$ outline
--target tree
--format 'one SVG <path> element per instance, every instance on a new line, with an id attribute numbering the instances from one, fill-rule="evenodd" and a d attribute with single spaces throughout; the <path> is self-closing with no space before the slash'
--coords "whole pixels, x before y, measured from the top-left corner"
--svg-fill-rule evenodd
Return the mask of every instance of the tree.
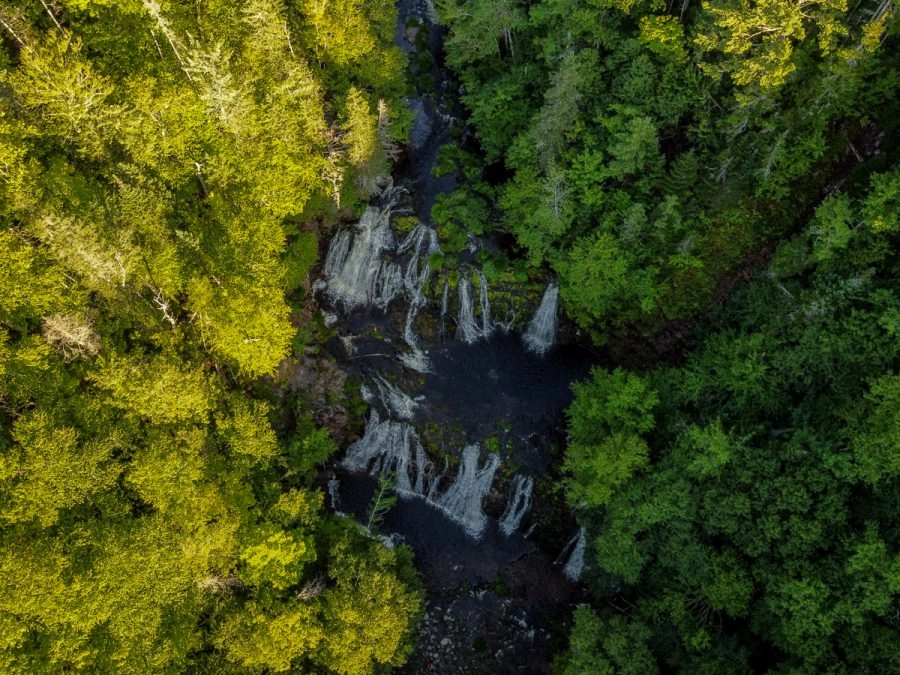
<path id="1" fill-rule="evenodd" d="M 333 561 L 329 576 L 334 585 L 323 595 L 324 615 L 332 633 L 332 638 L 321 645 L 316 659 L 329 670 L 344 675 L 354 675 L 374 672 L 377 664 L 398 665 L 403 661 L 411 648 L 411 629 L 421 612 L 422 602 L 421 594 L 398 576 L 408 552 L 377 546 L 360 547 L 360 542 L 344 534 L 334 540 L 329 550 L 329 555 Z"/>
<path id="2" fill-rule="evenodd" d="M 462 4 L 454 0 L 448 0 L 439 4 L 442 21 L 454 24 L 454 31 L 447 41 L 446 46 L 450 62 L 457 67 L 486 56 L 501 54 L 501 46 L 505 48 L 513 60 L 515 59 L 514 34 L 524 25 L 525 19 L 523 13 L 516 3 L 511 0 L 491 0 L 470 4 Z"/>
<path id="3" fill-rule="evenodd" d="M 900 459 L 896 450 L 900 435 L 900 375 L 886 375 L 873 382 L 870 390 L 866 397 L 868 412 L 858 433 L 853 436 L 853 448 L 857 465 L 857 472 L 867 483 L 889 481 L 900 473 Z"/>
<path id="4" fill-rule="evenodd" d="M 121 469 L 113 459 L 113 453 L 121 447 L 122 437 L 114 432 L 105 437 L 99 436 L 79 442 L 79 436 L 75 429 L 55 423 L 47 413 L 35 412 L 19 418 L 13 428 L 16 445 L 14 453 L 4 453 L 1 478 L 3 483 L 2 518 L 8 523 L 24 523 L 34 520 L 46 528 L 57 522 L 62 511 L 77 506 L 87 504 L 93 496 L 111 488 L 117 479 Z"/>
<path id="5" fill-rule="evenodd" d="M 616 673 L 639 675 L 643 673 L 652 674 L 658 672 L 657 663 L 646 643 L 652 632 L 639 622 L 630 622 L 619 616 L 598 615 L 587 606 L 581 606 L 574 611 L 574 625 L 571 632 L 568 650 L 560 655 L 555 664 L 555 671 L 564 675 L 611 674 Z"/>
<path id="6" fill-rule="evenodd" d="M 630 479 L 633 473 L 649 466 L 649 448 L 640 435 L 653 427 L 652 411 L 658 400 L 657 395 L 639 378 L 620 370 L 609 373 L 594 368 L 590 383 L 572 385 L 576 395 L 575 401 L 568 411 L 570 420 L 568 448 L 563 466 L 571 477 L 568 487 L 568 497 L 574 505 L 596 507 L 607 503 L 617 488 Z"/>
<path id="7" fill-rule="evenodd" d="M 892 630 L 889 606 L 896 601 L 895 559 L 884 545 L 896 536 L 896 505 L 885 489 L 897 474 L 889 448 L 896 447 L 896 364 L 900 356 L 892 322 L 895 304 L 884 291 L 896 283 L 896 260 L 881 253 L 889 232 L 853 232 L 846 244 L 852 255 L 810 258 L 807 245 L 816 238 L 823 214 L 818 214 L 805 235 L 782 244 L 765 272 L 729 301 L 698 334 L 699 345 L 681 366 L 656 367 L 644 374 L 594 371 L 590 381 L 575 386 L 576 399 L 569 410 L 568 497 L 587 527 L 593 571 L 587 577 L 595 593 L 613 607 L 597 619 L 578 618 L 563 667 L 610 659 L 608 617 L 630 631 L 645 631 L 647 649 L 670 668 L 694 672 L 750 672 L 760 666 L 812 670 L 835 666 L 849 671 L 890 669 L 899 656 L 892 640 L 880 647 L 880 639 Z M 866 201 L 836 195 L 823 209 Z M 861 266 L 879 265 L 881 279 L 861 275 Z M 869 189 L 877 194 L 884 188 L 876 180 Z"/>
<path id="8" fill-rule="evenodd" d="M 92 376 L 98 387 L 108 393 L 110 404 L 157 424 L 202 421 L 212 408 L 211 383 L 201 372 L 187 369 L 170 355 L 144 358 L 137 356 L 126 358 L 115 356 L 105 358 L 100 361 L 100 370 Z"/>

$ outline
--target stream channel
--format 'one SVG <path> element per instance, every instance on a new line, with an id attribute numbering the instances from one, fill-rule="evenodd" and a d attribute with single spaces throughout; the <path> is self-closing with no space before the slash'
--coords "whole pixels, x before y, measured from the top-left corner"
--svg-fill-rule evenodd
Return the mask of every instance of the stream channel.
<path id="1" fill-rule="evenodd" d="M 442 31 L 429 4 L 418 0 L 400 0 L 395 42 L 414 60 L 429 51 L 434 89 L 408 100 L 415 117 L 404 159 L 357 223 L 334 233 L 315 290 L 327 323 L 339 332 L 327 347 L 347 376 L 362 383 L 361 394 L 370 407 L 363 436 L 343 449 L 327 475 L 331 509 L 366 522 L 379 475 L 389 476 L 399 500 L 385 515 L 379 531 L 390 546 L 405 542 L 412 550 L 427 591 L 427 604 L 415 651 L 403 673 L 548 673 L 550 653 L 564 645 L 563 624 L 583 594 L 577 581 L 583 567 L 584 539 L 549 475 L 564 446 L 564 409 L 571 401 L 571 382 L 585 377 L 596 358 L 579 347 L 558 343 L 557 286 L 547 279 L 542 292 L 516 287 L 495 290 L 474 260 L 478 249 L 498 244 L 473 237 L 456 270 L 433 272 L 431 261 L 442 245 L 430 224 L 430 211 L 438 194 L 454 190 L 460 175 L 432 176 L 440 147 L 464 133 L 455 84 L 442 67 Z M 397 233 L 397 218 L 416 225 Z"/>

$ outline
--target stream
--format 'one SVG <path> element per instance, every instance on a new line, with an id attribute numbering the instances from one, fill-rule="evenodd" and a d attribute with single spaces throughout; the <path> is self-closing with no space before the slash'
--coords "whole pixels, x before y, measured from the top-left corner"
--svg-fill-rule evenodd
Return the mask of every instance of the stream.
<path id="1" fill-rule="evenodd" d="M 399 499 L 384 517 L 379 533 L 389 545 L 404 543 L 412 549 L 427 592 L 427 612 L 420 628 L 418 646 L 403 672 L 549 672 L 550 644 L 560 639 L 562 623 L 582 596 L 578 580 L 584 564 L 584 538 L 553 484 L 552 468 L 564 446 L 564 408 L 572 401 L 571 382 L 587 376 L 595 357 L 574 345 L 558 344 L 558 288 L 549 278 L 541 291 L 494 287 L 475 261 L 475 252 L 494 243 L 473 237 L 456 270 L 432 270 L 432 258 L 441 252 L 441 243 L 429 219 L 437 195 L 454 190 L 458 175 L 432 176 L 440 147 L 450 141 L 461 114 L 452 80 L 442 67 L 442 31 L 428 2 L 400 0 L 395 41 L 415 60 L 416 47 L 430 51 L 435 92 L 420 92 L 408 104 L 416 116 L 405 157 L 382 192 L 374 198 L 358 222 L 334 233 L 315 291 L 327 324 L 338 330 L 327 348 L 350 379 L 362 382 L 360 393 L 370 409 L 363 435 L 342 450 L 327 482 L 331 508 L 366 523 L 378 477 L 388 477 Z M 409 231 L 398 231 L 397 218 L 416 223 Z"/>

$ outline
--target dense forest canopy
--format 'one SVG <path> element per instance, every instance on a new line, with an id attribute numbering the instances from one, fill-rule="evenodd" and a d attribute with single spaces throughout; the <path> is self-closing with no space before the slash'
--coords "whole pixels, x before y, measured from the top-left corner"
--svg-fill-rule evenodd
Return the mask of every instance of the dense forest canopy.
<path id="1" fill-rule="evenodd" d="M 326 432 L 309 428 L 283 439 L 272 430 L 273 402 L 253 385 L 254 377 L 272 372 L 289 351 L 295 334 L 284 292 L 298 287 L 318 258 L 316 234 L 297 225 L 368 197 L 387 164 L 392 116 L 401 109 L 403 59 L 391 40 L 395 17 L 391 2 L 188 2 L 69 0 L 0 4 L 0 325 L 0 669 L 4 672 L 278 672 L 295 668 L 366 674 L 378 664 L 401 663 L 409 649 L 409 630 L 421 601 L 406 553 L 386 549 L 346 523 L 324 516 L 321 493 L 309 488 L 310 470 L 335 449 Z"/>
<path id="2" fill-rule="evenodd" d="M 432 215 L 443 239 L 442 265 L 492 226 L 515 243 L 499 255 L 480 250 L 485 275 L 514 260 L 521 279 L 556 277 L 564 312 L 595 345 L 663 344 L 674 321 L 691 338 L 661 358 L 626 359 L 574 385 L 560 485 L 588 536 L 586 585 L 594 601 L 576 610 L 568 645 L 554 663 L 560 673 L 900 672 L 900 193 L 897 11 L 891 0 L 732 0 L 710 3 L 609 0 L 437 0 L 435 10 L 446 27 L 446 63 L 454 72 L 470 126 L 441 158 L 461 179 L 457 191 L 438 196 Z M 0 4 L 0 666 L 2 672 L 382 672 L 405 662 L 423 601 L 407 549 L 389 549 L 352 521 L 328 515 L 312 477 L 336 445 L 297 405 L 288 412 L 265 378 L 317 331 L 296 324 L 321 232 L 380 192 L 408 129 L 406 60 L 393 41 L 397 15 L 391 0 L 27 0 Z"/>
<path id="3" fill-rule="evenodd" d="M 893 3 L 787 2 L 680 3 L 552 0 L 527 5 L 507 0 L 438 3 L 450 28 L 446 56 L 460 78 L 480 150 L 488 162 L 503 162 L 509 177 L 470 188 L 470 199 L 493 199 L 531 264 L 549 266 L 559 277 L 567 311 L 599 342 L 666 328 L 666 321 L 708 314 L 693 330 L 695 350 L 672 365 L 646 364 L 638 371 L 596 368 L 590 381 L 576 385 L 564 465 L 566 494 L 589 533 L 589 584 L 598 602 L 576 611 L 570 647 L 556 662 L 560 673 L 893 672 L 900 669 L 900 505 L 897 498 L 900 473 L 900 317 L 898 121 L 897 27 Z M 757 279 L 720 304 L 732 270 Z"/>
<path id="4" fill-rule="evenodd" d="M 876 174 L 857 198 L 834 196 L 820 206 L 808 230 L 780 246 L 766 273 L 720 308 L 698 338 L 698 348 L 681 367 L 657 367 L 641 374 L 596 369 L 590 382 L 579 384 L 570 414 L 570 443 L 566 458 L 569 500 L 581 511 L 594 540 L 592 587 L 599 596 L 614 598 L 605 610 L 579 612 L 563 673 L 598 672 L 592 664 L 598 658 L 612 672 L 653 672 L 664 664 L 684 672 L 894 672 L 900 663 L 900 554 L 900 451 L 900 323 L 896 202 L 885 210 L 885 189 L 896 196 L 900 173 Z M 833 222 L 837 210 L 855 225 L 838 248 L 819 234 Z M 883 217 L 895 222 L 889 230 L 878 225 Z"/>
<path id="5" fill-rule="evenodd" d="M 893 147 L 898 118 L 895 23 L 891 2 L 767 2 L 684 3 L 559 0 L 525 3 L 510 0 L 446 0 L 437 4 L 450 29 L 446 42 L 447 60 L 457 73 L 484 161 L 502 163 L 510 178 L 467 187 L 470 203 L 489 198 L 501 207 L 502 226 L 514 235 L 531 265 L 548 265 L 559 277 L 567 311 L 602 342 L 611 334 L 691 316 L 706 308 L 724 276 L 765 243 L 799 228 L 798 215 L 809 211 L 847 160 L 868 150 L 876 137 Z"/>

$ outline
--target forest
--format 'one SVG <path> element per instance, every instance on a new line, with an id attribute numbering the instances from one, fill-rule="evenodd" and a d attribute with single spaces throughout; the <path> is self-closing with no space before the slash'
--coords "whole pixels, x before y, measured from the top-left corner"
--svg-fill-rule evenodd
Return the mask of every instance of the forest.
<path id="1" fill-rule="evenodd" d="M 595 356 L 589 378 L 573 382 L 553 486 L 587 536 L 581 602 L 560 625 L 551 664 L 554 673 L 875 673 L 900 671 L 900 71 L 900 29 L 893 0 L 725 0 L 708 3 L 604 0 L 428 0 L 425 15 L 439 27 L 442 60 L 397 45 L 398 33 L 426 38 L 418 23 L 403 25 L 393 0 L 18 0 L 0 8 L 0 672 L 386 673 L 401 668 L 413 654 L 427 596 L 410 548 L 386 545 L 374 531 L 393 502 L 376 503 L 362 526 L 328 506 L 321 474 L 342 443 L 316 419 L 310 395 L 286 395 L 278 380 L 286 362 L 301 362 L 337 335 L 309 310 L 329 239 L 385 193 L 416 132 L 411 96 L 441 86 L 459 100 L 454 140 L 441 148 L 436 173 L 458 177 L 429 210 L 442 247 L 428 262 L 456 274 L 473 237 L 502 242 L 501 249 L 474 253 L 487 280 L 557 284 L 564 334 Z"/>
<path id="2" fill-rule="evenodd" d="M 406 552 L 387 549 L 344 521 L 325 514 L 322 494 L 310 486 L 318 462 L 335 450 L 328 433 L 303 424 L 279 434 L 277 402 L 260 382 L 294 348 L 291 296 L 318 260 L 316 235 L 301 223 L 368 195 L 369 183 L 385 161 L 379 142 L 403 87 L 402 59 L 390 40 L 394 9 L 386 2 L 347 2 L 335 7 L 277 1 L 180 3 L 77 0 L 2 6 L 2 182 L 0 379 L 3 429 L 0 439 L 0 671 L 11 673 L 88 672 L 281 672 L 289 670 L 361 673 L 404 661 L 422 598 Z"/>

